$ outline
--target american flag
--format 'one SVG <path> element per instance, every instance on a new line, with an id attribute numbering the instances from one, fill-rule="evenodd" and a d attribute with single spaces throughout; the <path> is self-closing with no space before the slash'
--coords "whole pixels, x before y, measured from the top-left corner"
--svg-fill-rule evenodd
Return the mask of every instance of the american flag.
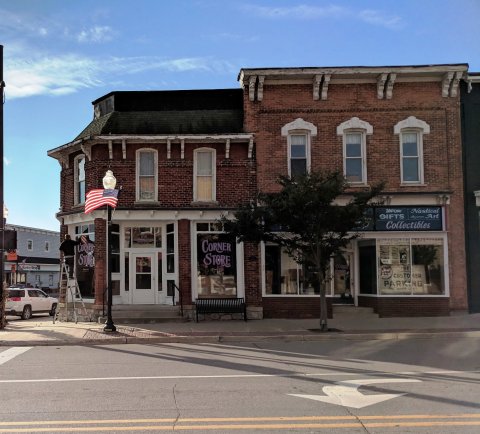
<path id="1" fill-rule="evenodd" d="M 88 192 L 86 196 L 85 207 L 85 215 L 100 207 L 104 205 L 108 205 L 114 208 L 117 206 L 118 199 L 117 198 L 119 190 L 115 189 L 95 189 Z"/>

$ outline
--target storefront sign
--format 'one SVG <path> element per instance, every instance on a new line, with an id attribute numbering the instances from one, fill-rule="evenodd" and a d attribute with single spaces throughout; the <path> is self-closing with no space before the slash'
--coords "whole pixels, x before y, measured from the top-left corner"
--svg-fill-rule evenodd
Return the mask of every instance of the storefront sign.
<path id="1" fill-rule="evenodd" d="M 25 264 L 21 263 L 19 264 L 18 265 L 18 269 L 22 271 L 39 271 L 40 269 L 40 265 L 30 264 Z"/>
<path id="2" fill-rule="evenodd" d="M 414 207 L 410 206 L 404 207 L 392 206 L 390 207 L 382 207 L 368 208 L 365 212 L 365 219 L 362 223 L 361 227 L 357 227 L 357 231 L 441 231 L 443 228 L 442 211 L 442 207 L 432 206 L 433 207 L 423 206 Z"/>
<path id="3" fill-rule="evenodd" d="M 442 230 L 442 207 L 425 207 L 381 207 L 375 208 L 375 229 L 378 231 L 437 231 Z"/>
<path id="4" fill-rule="evenodd" d="M 199 265 L 204 267 L 206 269 L 213 269 L 224 268 L 229 269 L 235 266 L 235 258 L 236 244 L 234 239 L 228 238 L 221 236 L 203 236 L 199 241 L 198 251 Z"/>

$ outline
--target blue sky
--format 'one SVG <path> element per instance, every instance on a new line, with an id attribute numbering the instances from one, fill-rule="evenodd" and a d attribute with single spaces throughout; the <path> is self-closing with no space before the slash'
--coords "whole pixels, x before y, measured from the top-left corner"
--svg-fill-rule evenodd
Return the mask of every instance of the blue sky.
<path id="1" fill-rule="evenodd" d="M 4 113 L 4 194 L 9 223 L 55 230 L 60 228 L 55 216 L 59 206 L 60 164 L 47 156 L 47 151 L 71 141 L 93 118 L 91 101 L 114 90 L 143 90 L 237 88 L 237 75 L 241 67 L 337 66 L 469 63 L 471 72 L 480 72 L 480 0 L 313 1 L 197 0 L 0 0 L 0 44 L 4 45 L 4 79 L 6 83 Z"/>

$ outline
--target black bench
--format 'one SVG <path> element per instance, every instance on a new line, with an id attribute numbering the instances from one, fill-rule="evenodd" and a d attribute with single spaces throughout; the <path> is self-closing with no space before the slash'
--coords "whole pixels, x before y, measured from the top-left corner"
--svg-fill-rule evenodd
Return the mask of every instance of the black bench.
<path id="1" fill-rule="evenodd" d="M 228 314 L 239 313 L 243 313 L 244 319 L 247 322 L 247 317 L 245 299 L 243 298 L 201 298 L 195 300 L 196 306 L 196 322 L 198 322 L 198 314 L 221 313 Z"/>

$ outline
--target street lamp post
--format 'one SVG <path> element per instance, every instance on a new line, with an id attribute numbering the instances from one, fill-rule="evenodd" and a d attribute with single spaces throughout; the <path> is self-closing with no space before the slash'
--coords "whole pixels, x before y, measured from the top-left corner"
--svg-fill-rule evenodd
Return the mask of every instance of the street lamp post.
<path id="1" fill-rule="evenodd" d="M 112 266 L 112 257 L 111 252 L 112 248 L 111 241 L 111 219 L 112 209 L 110 205 L 107 205 L 107 256 L 108 271 L 107 278 L 107 289 L 108 293 L 107 298 L 107 320 L 104 329 L 105 332 L 115 332 L 116 328 L 113 321 L 112 314 L 112 302 L 113 298 L 112 289 L 112 278 L 111 274 Z M 113 174 L 112 170 L 108 170 L 105 175 L 103 179 L 103 183 L 104 189 L 115 189 L 116 183 L 116 179 Z"/>

